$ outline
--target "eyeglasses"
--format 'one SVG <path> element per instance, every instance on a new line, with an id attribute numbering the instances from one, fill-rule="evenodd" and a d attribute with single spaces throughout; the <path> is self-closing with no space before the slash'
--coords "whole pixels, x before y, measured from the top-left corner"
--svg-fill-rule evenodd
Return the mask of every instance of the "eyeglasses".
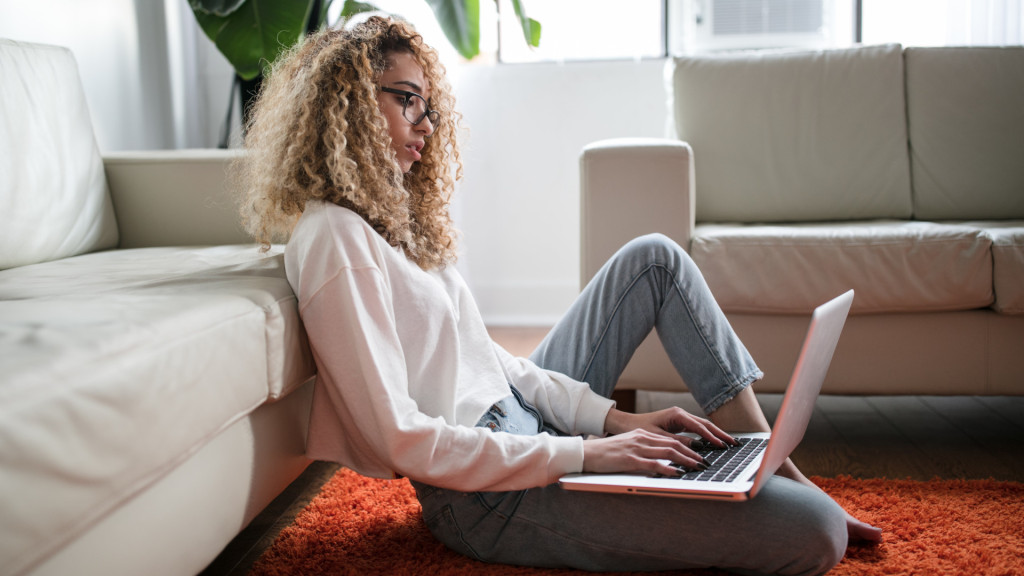
<path id="1" fill-rule="evenodd" d="M 413 125 L 415 126 L 420 124 L 424 118 L 429 118 L 432 125 L 436 126 L 440 118 L 440 112 L 430 109 L 427 101 L 420 95 L 414 92 L 386 87 L 381 86 L 381 91 L 402 96 L 403 117 Z"/>

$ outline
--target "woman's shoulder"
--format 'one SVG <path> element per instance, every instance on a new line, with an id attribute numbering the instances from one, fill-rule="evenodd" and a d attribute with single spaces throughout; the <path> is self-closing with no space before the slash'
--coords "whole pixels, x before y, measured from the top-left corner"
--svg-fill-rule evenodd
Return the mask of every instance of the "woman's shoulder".
<path id="1" fill-rule="evenodd" d="M 346 244 L 352 242 L 359 244 L 374 243 L 378 240 L 384 241 L 359 214 L 347 208 L 328 202 L 318 200 L 308 202 L 293 232 L 292 237 L 300 236 L 314 236 L 320 241 L 329 240 L 335 240 Z"/>
<path id="2" fill-rule="evenodd" d="M 350 267 L 380 267 L 391 255 L 393 248 L 356 212 L 329 202 L 317 201 L 308 203 L 293 231 L 288 247 L 307 256 L 317 254 L 321 257 L 329 254 L 335 266 Z"/>
<path id="3" fill-rule="evenodd" d="M 361 216 L 352 210 L 327 201 L 319 200 L 311 200 L 306 203 L 299 223 L 308 227 L 330 227 L 333 232 L 344 232 L 369 226 Z"/>

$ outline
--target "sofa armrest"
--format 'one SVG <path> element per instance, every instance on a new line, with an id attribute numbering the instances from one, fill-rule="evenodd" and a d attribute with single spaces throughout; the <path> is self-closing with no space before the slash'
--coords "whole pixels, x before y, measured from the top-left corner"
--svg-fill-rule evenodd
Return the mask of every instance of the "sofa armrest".
<path id="1" fill-rule="evenodd" d="M 695 223 L 695 188 L 692 150 L 687 143 L 668 139 L 611 139 L 592 143 L 583 149 L 580 160 L 581 204 L 581 289 L 588 282 L 610 256 L 628 241 L 638 236 L 655 232 L 665 234 L 687 250 Z"/>
<path id="2" fill-rule="evenodd" d="M 243 231 L 235 204 L 228 187 L 228 169 L 231 162 L 244 152 L 238 150 L 204 149 L 107 153 L 103 159 L 120 235 L 119 248 L 133 248 L 158 246 L 246 244 L 254 241 Z"/>

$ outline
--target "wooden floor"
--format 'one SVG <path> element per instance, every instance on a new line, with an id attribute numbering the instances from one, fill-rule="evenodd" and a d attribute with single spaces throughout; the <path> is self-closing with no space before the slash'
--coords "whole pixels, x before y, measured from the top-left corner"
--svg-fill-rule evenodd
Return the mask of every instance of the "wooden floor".
<path id="1" fill-rule="evenodd" d="M 1003 480 L 1024 481 L 1024 397 L 823 396 L 818 399 L 815 411 L 804 439 L 794 452 L 792 458 L 805 474 L 829 477 L 844 474 L 862 478 L 910 478 L 920 480 L 936 478 L 993 478 Z M 675 404 L 697 411 L 696 406 L 688 395 L 650 394 L 655 397 L 648 402 L 641 393 L 637 408 L 643 410 Z M 759 395 L 759 401 L 769 421 L 773 421 L 781 404 L 781 394 Z"/>
<path id="2" fill-rule="evenodd" d="M 862 478 L 988 478 L 1024 482 L 1024 397 L 850 396 L 824 396 L 819 399 L 805 438 L 792 457 L 805 474 L 829 477 L 844 474 Z M 336 465 L 317 462 L 241 534 L 203 574 L 241 576 L 273 541 L 279 531 L 288 525 L 337 469 Z M 492 328 L 492 337 L 515 355 L 528 355 L 547 331 L 542 328 Z M 699 413 L 691 397 L 685 394 L 642 392 L 636 398 L 636 410 L 647 411 L 674 404 Z M 771 422 L 781 405 L 781 395 L 760 395 L 759 402 Z"/>

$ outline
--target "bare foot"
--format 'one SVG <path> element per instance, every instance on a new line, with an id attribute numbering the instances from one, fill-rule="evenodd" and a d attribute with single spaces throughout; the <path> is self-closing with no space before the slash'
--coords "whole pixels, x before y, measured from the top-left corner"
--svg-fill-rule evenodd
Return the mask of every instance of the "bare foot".
<path id="1" fill-rule="evenodd" d="M 844 510 L 848 534 L 848 541 L 851 543 L 877 543 L 881 541 L 882 535 L 882 530 L 856 518 Z M 807 478 L 795 465 L 790 459 L 787 459 L 776 473 L 780 475 L 815 488 L 821 491 L 819 487 Z"/>
<path id="2" fill-rule="evenodd" d="M 752 389 L 748 387 L 708 416 L 718 427 L 729 432 L 770 431 L 770 427 L 757 401 Z M 846 520 L 849 542 L 863 542 L 876 543 L 881 540 L 882 530 L 859 520 L 846 512 Z M 821 490 L 802 473 L 791 460 L 787 459 L 776 473 L 782 476 Z"/>
<path id="3" fill-rule="evenodd" d="M 846 512 L 846 521 L 848 532 L 848 539 L 850 543 L 860 542 L 873 543 L 879 543 L 882 538 L 882 530 L 866 523 L 854 517 L 848 512 Z"/>

